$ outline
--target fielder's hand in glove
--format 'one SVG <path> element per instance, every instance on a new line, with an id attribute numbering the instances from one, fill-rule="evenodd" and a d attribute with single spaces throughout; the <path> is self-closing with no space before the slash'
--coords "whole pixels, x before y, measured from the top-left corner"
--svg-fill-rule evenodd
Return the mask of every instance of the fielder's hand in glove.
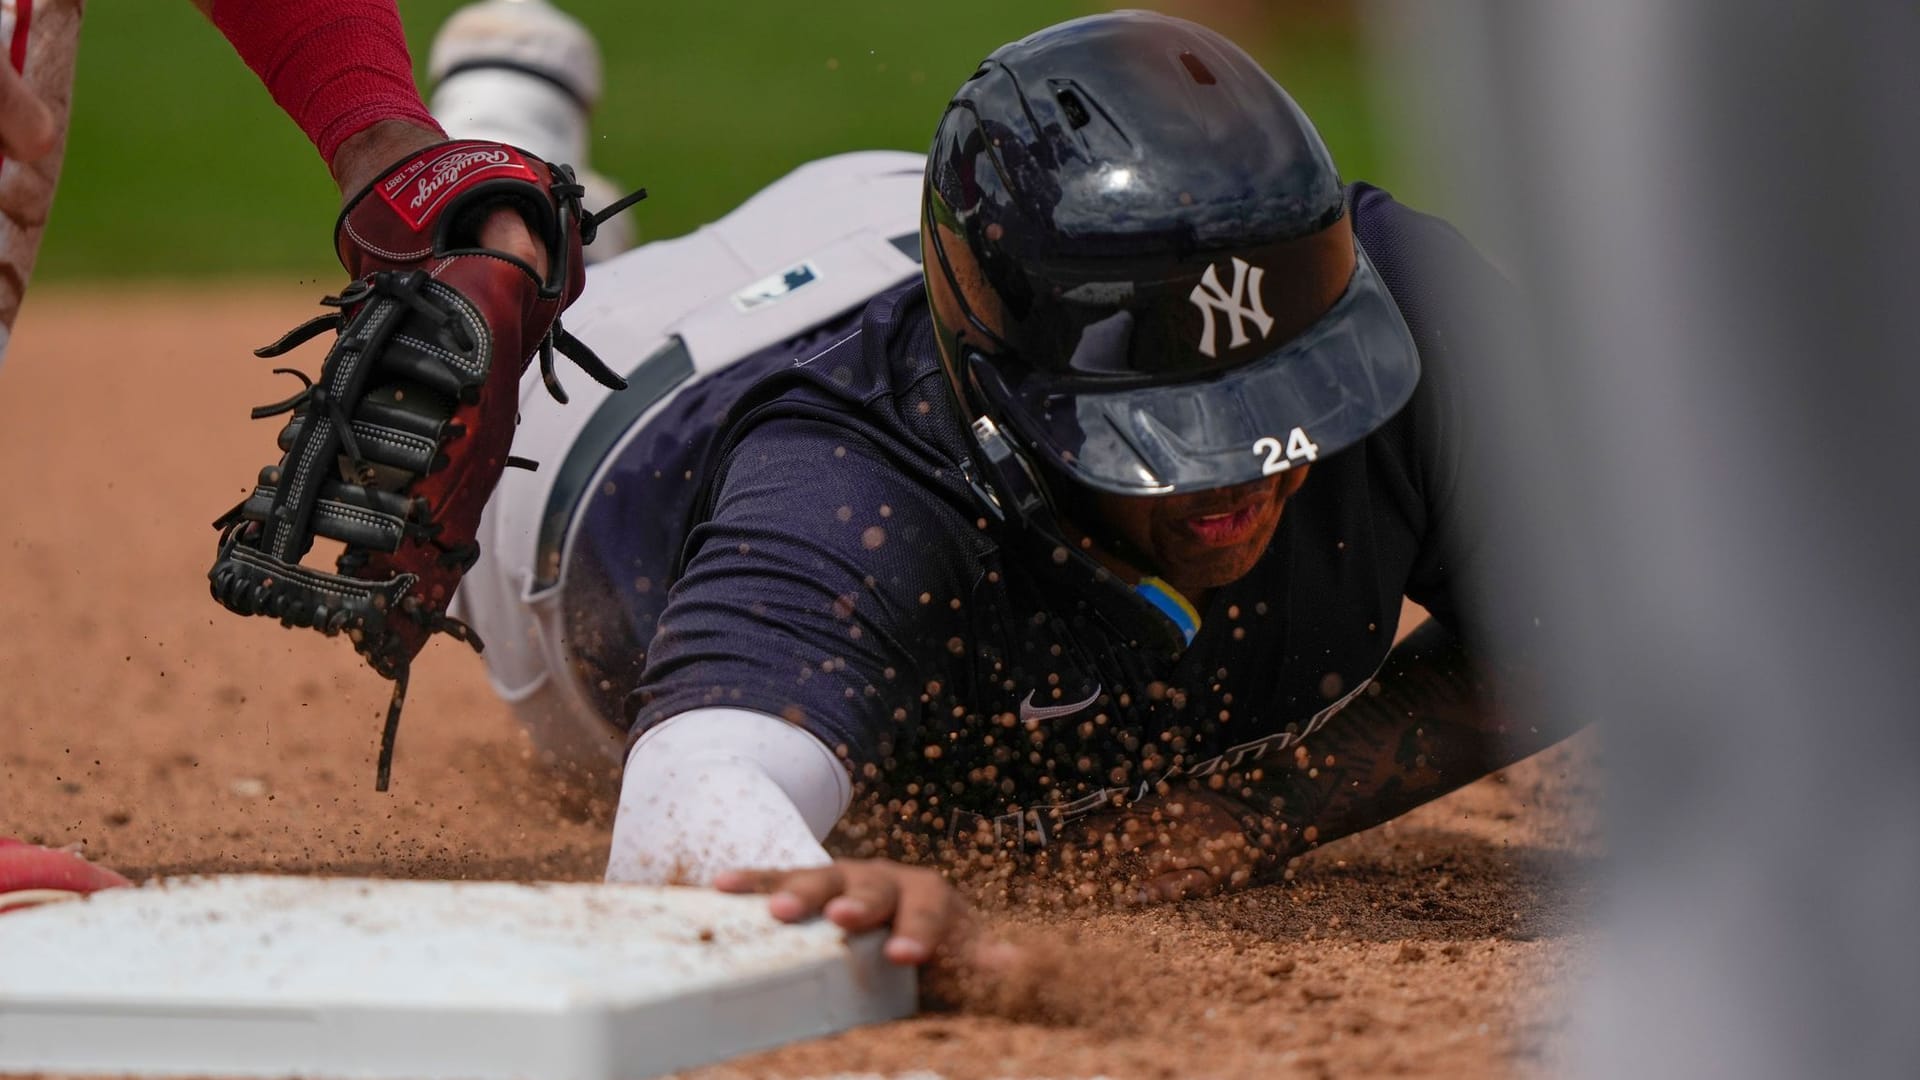
<path id="1" fill-rule="evenodd" d="M 381 748 L 377 787 L 386 789 L 393 737 L 411 660 L 435 631 L 480 645 L 446 610 L 461 576 L 479 554 L 475 534 L 482 509 L 507 464 L 518 408 L 518 379 L 537 351 L 548 388 L 565 401 L 553 368 L 556 348 L 604 385 L 623 387 L 623 381 L 561 327 L 558 316 L 584 286 L 581 249 L 603 219 L 638 200 L 642 192 L 589 217 L 571 170 L 502 144 L 466 139 L 435 145 L 408 155 L 347 203 L 336 231 L 336 249 L 353 282 L 325 302 L 338 310 L 311 320 L 257 354 L 276 357 L 325 332 L 336 334 L 316 380 L 287 368 L 306 388 L 284 401 L 254 410 L 255 418 L 291 414 L 279 437 L 281 461 L 264 469 L 252 494 L 215 524 L 223 532 L 210 579 L 214 597 L 236 613 L 266 615 L 333 635 L 345 633 L 379 673 L 397 681 Z M 503 206 L 519 212 L 545 256 L 544 274 L 521 258 L 480 246 L 482 223 Z M 318 536 L 344 543 L 335 573 L 300 565 Z"/>

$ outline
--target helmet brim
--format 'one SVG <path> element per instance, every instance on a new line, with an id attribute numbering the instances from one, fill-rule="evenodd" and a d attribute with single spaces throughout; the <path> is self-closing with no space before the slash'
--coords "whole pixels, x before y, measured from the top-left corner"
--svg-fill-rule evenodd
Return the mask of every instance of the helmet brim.
<path id="1" fill-rule="evenodd" d="M 1345 293 L 1316 323 L 1271 353 L 1237 367 L 1195 379 L 1126 388 L 1102 387 L 1095 380 L 1034 371 L 1013 384 L 989 364 L 979 376 L 999 384 L 988 391 L 1003 406 L 1005 422 L 1034 453 L 1074 482 L 1111 494 L 1162 495 L 1219 488 L 1249 482 L 1339 451 L 1361 441 L 1391 419 L 1410 400 L 1421 371 L 1417 349 L 1396 304 L 1364 253 L 1356 249 L 1356 265 Z"/>

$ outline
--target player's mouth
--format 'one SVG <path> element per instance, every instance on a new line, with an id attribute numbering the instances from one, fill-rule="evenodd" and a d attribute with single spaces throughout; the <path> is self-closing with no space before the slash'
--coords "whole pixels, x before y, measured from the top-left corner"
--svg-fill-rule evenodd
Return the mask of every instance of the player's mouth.
<path id="1" fill-rule="evenodd" d="M 1267 500 L 1256 499 L 1241 507 L 1220 512 L 1188 516 L 1182 520 L 1183 527 L 1202 544 L 1211 547 L 1227 547 L 1242 543 L 1251 538 L 1258 524 L 1259 512 Z"/>

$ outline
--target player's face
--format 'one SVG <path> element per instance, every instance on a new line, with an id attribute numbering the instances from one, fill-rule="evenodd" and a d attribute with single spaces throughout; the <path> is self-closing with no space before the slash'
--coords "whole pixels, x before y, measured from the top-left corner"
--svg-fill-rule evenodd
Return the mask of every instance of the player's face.
<path id="1" fill-rule="evenodd" d="M 1233 487 L 1184 495 L 1145 497 L 1102 495 L 1095 500 L 1098 511 L 1113 530 L 1156 564 L 1150 568 L 1195 602 L 1208 590 L 1228 584 L 1247 574 L 1265 551 L 1280 520 L 1284 503 L 1304 482 L 1310 469 L 1304 466 L 1268 478 Z"/>

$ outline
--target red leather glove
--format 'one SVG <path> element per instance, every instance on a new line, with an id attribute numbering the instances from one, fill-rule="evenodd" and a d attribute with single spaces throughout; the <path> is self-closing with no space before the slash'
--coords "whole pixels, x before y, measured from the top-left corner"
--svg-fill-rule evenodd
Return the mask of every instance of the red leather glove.
<path id="1" fill-rule="evenodd" d="M 409 664 L 433 633 L 444 632 L 480 647 L 470 629 L 446 615 L 455 587 L 479 554 L 475 536 L 482 509 L 506 468 L 517 415 L 519 376 L 537 353 L 549 389 L 564 402 L 552 364 L 556 349 L 604 384 L 620 389 L 625 383 L 560 326 L 559 314 L 583 288 L 581 248 L 606 217 L 644 192 L 595 214 L 585 214 L 572 171 L 503 144 L 465 139 L 425 148 L 390 168 L 347 205 L 335 234 L 339 256 L 353 283 L 326 302 L 339 311 L 310 321 L 258 354 L 275 357 L 329 330 L 337 335 L 316 380 L 298 373 L 306 388 L 288 400 L 254 410 L 255 418 L 291 413 L 278 441 L 284 457 L 263 471 L 252 494 L 215 524 L 223 530 L 218 557 L 209 575 L 214 598 L 235 612 L 347 636 L 378 673 L 397 681 L 376 783 L 384 789 Z M 503 207 L 520 213 L 546 257 L 545 273 L 512 255 L 478 246 L 483 221 Z M 345 544 L 333 572 L 302 564 L 316 539 L 322 537 Z"/>

